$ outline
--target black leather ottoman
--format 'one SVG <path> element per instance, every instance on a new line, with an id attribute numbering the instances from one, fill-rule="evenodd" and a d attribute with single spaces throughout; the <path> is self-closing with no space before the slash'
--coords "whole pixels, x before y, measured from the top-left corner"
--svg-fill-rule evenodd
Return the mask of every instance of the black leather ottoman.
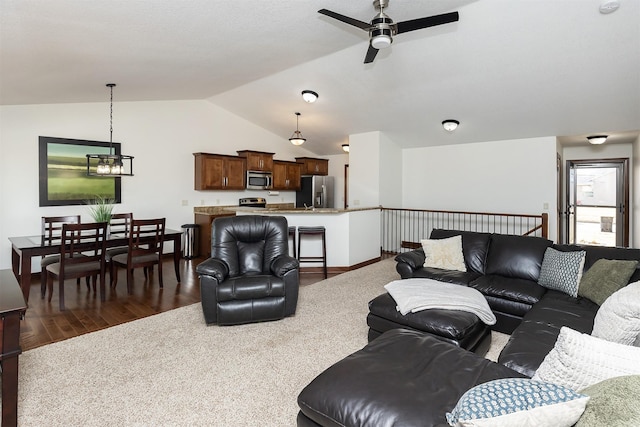
<path id="1" fill-rule="evenodd" d="M 410 329 L 430 334 L 442 340 L 476 353 L 481 356 L 485 355 L 491 344 L 491 328 L 481 321 L 475 314 L 456 310 L 430 309 L 404 315 L 397 311 L 395 300 L 386 292 L 369 302 L 369 313 L 367 317 L 367 322 L 369 329 L 368 338 L 370 342 L 386 331 L 399 328 Z"/>
<path id="2" fill-rule="evenodd" d="M 423 333 L 400 328 L 387 332 L 358 351 L 343 359 L 327 369 L 302 390 L 298 397 L 300 412 L 297 418 L 297 427 L 338 426 L 360 427 L 411 426 L 447 426 L 445 413 L 452 410 L 461 396 L 475 385 L 499 378 L 524 377 L 517 372 L 472 353 Z"/>

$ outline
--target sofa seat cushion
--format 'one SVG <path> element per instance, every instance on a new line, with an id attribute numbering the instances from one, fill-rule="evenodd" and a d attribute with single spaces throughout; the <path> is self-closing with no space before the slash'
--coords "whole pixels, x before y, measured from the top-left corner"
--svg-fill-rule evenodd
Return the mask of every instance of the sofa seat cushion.
<path id="1" fill-rule="evenodd" d="M 512 278 L 498 275 L 485 275 L 471 282 L 469 286 L 476 289 L 486 296 L 503 299 L 524 304 L 532 305 L 538 302 L 545 293 L 546 289 L 535 281 L 532 280 Z"/>
<path id="2" fill-rule="evenodd" d="M 553 242 L 544 238 L 509 235 L 492 234 L 485 268 L 485 274 L 492 275 L 492 274 L 515 278 L 526 279 L 534 281 L 538 280 L 545 251 Z"/>
<path id="3" fill-rule="evenodd" d="M 546 356 L 554 346 L 562 326 L 567 326 L 575 330 L 585 333 L 591 332 L 598 306 L 586 298 L 574 298 L 559 291 L 549 290 L 541 299 L 525 316 L 519 327 L 513 332 L 509 341 L 500 354 L 498 362 L 530 377 L 534 374 Z"/>
<path id="4" fill-rule="evenodd" d="M 413 278 L 426 278 L 436 280 L 443 282 L 468 286 L 472 282 L 481 276 L 479 273 L 471 271 L 466 272 L 429 267 L 422 267 L 413 272 Z"/>
<path id="5" fill-rule="evenodd" d="M 468 390 L 478 384 L 499 378 L 522 377 L 517 372 L 426 334 L 400 329 L 396 329 L 385 333 L 360 350 L 331 366 L 304 388 L 298 397 L 298 403 L 303 415 L 319 425 L 328 426 L 447 426 L 445 414 L 453 409 L 461 396 Z"/>
<path id="6" fill-rule="evenodd" d="M 368 303 L 370 312 L 367 318 L 367 323 L 370 328 L 380 333 L 386 332 L 387 330 L 405 327 L 431 334 L 453 344 L 469 350 L 473 349 L 486 337 L 490 330 L 475 314 L 463 311 L 439 309 L 429 309 L 403 315 L 396 310 L 396 303 L 389 294 L 385 293 L 375 298 Z"/>
<path id="7" fill-rule="evenodd" d="M 217 302 L 240 300 L 247 300 L 271 297 L 283 297 L 285 294 L 284 280 L 278 277 L 269 275 L 246 275 L 242 276 L 231 277 L 220 283 L 217 289 Z"/>

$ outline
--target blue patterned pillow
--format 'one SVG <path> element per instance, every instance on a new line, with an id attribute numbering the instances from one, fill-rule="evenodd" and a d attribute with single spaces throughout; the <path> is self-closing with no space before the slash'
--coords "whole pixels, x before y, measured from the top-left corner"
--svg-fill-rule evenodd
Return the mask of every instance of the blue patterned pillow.
<path id="1" fill-rule="evenodd" d="M 450 426 L 498 427 L 502 426 L 535 427 L 569 427 L 576 423 L 584 411 L 590 397 L 578 393 L 568 388 L 549 383 L 523 378 L 508 378 L 491 381 L 477 386 L 464 393 L 451 413 L 446 413 L 446 419 Z"/>
<path id="2" fill-rule="evenodd" d="M 563 292 L 573 297 L 577 297 L 579 285 L 581 280 L 585 261 L 586 251 L 576 251 L 564 252 L 551 248 L 547 248 L 545 252 L 538 281 L 541 286 Z"/>

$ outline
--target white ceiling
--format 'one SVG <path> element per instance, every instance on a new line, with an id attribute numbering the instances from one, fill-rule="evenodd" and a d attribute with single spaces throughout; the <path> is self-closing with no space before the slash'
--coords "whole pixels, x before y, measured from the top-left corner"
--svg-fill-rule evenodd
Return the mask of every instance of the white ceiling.
<path id="1" fill-rule="evenodd" d="M 0 7 L 0 105 L 109 101 L 106 83 L 115 81 L 114 104 L 124 101 L 206 99 L 287 139 L 295 129 L 295 111 L 301 112 L 300 129 L 307 140 L 305 148 L 319 155 L 337 154 L 350 134 L 380 130 L 401 146 L 410 147 L 558 135 L 562 143 L 583 143 L 590 133 L 612 134 L 609 143 L 634 141 L 640 128 L 640 0 L 620 0 L 620 10 L 604 16 L 598 9 L 603 0 L 391 0 L 387 12 L 396 22 L 458 10 L 460 22 L 398 35 L 389 49 L 380 52 L 373 64 L 362 64 L 369 40 L 367 33 L 317 13 L 321 7 L 368 22 L 376 13 L 369 0 L 192 0 L 188 1 L 154 0 L 2 0 Z M 299 94 L 304 89 L 313 89 L 321 95 L 315 104 L 305 104 Z M 439 123 L 451 117 L 462 123 L 454 133 L 446 133 Z"/>

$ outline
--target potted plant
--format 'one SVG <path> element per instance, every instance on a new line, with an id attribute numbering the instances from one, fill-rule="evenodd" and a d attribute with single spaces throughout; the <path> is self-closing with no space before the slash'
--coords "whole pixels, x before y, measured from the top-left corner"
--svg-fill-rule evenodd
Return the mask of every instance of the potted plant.
<path id="1" fill-rule="evenodd" d="M 102 196 L 96 196 L 93 200 L 86 202 L 89 206 L 89 210 L 94 222 L 103 222 L 110 223 L 113 212 L 115 200 L 111 198 L 106 198 Z"/>

